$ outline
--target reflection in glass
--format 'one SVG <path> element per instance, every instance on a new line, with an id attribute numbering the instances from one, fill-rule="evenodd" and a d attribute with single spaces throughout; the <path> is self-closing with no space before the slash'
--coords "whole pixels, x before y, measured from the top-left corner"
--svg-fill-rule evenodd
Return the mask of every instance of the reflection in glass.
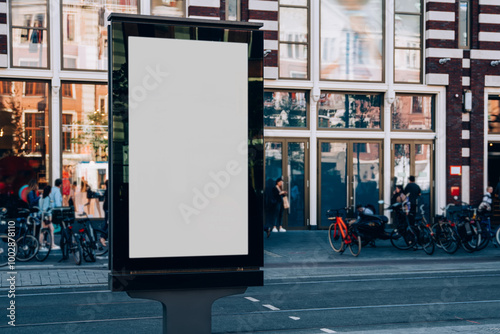
<path id="1" fill-rule="evenodd" d="M 410 166 L 411 162 L 410 155 L 410 144 L 394 144 L 393 158 L 394 164 L 394 168 L 393 172 L 394 178 L 394 182 L 393 186 L 400 185 L 405 187 L 408 181 L 408 177 L 410 176 Z"/>
<path id="2" fill-rule="evenodd" d="M 239 19 L 239 14 L 240 0 L 226 0 L 226 20 L 233 21 L 238 21 Z"/>
<path id="3" fill-rule="evenodd" d="M 298 127 L 303 128 L 307 127 L 307 104 L 306 93 L 300 92 L 264 92 L 264 125 L 267 127 Z"/>
<path id="4" fill-rule="evenodd" d="M 412 15 L 395 14 L 395 47 L 412 48 L 419 48 L 420 46 L 421 33 L 420 22 L 420 16 Z"/>
<path id="5" fill-rule="evenodd" d="M 282 78 L 298 78 L 307 79 L 308 75 L 308 8 L 292 7 L 285 7 L 281 6 L 279 9 L 279 39 L 280 43 L 279 48 L 279 76 Z M 279 5 L 283 5 L 282 1 Z"/>
<path id="6" fill-rule="evenodd" d="M 416 183 L 420 186 L 421 190 L 421 195 L 418 201 L 418 206 L 423 205 L 425 206 L 423 208 L 427 221 L 430 222 L 430 212 L 431 175 L 431 156 L 432 148 L 431 144 L 415 144 L 415 173 Z"/>
<path id="7" fill-rule="evenodd" d="M 12 67 L 18 67 L 48 68 L 48 36 L 47 1 L 41 0 L 34 3 L 26 3 L 26 0 L 11 0 L 12 18 L 12 33 L 11 37 L 12 49 Z"/>
<path id="8" fill-rule="evenodd" d="M 181 17 L 185 17 L 185 0 L 167 0 L 169 1 L 161 0 L 152 0 L 151 11 L 152 15 L 166 16 Z M 227 0 L 230 4 L 234 2 L 234 0 Z"/>
<path id="9" fill-rule="evenodd" d="M 62 20 L 63 56 L 63 69 L 70 69 L 95 70 L 107 70 L 108 55 L 107 46 L 108 42 L 107 29 L 107 18 L 111 12 L 137 14 L 138 5 L 137 0 L 122 1 L 118 2 L 114 0 L 102 0 L 98 2 L 93 0 L 62 0 L 63 15 Z"/>
<path id="10" fill-rule="evenodd" d="M 276 180 L 283 176 L 283 171 L 282 167 L 283 159 L 283 147 L 281 142 L 265 142 L 265 191 L 264 189 L 265 196 L 265 203 L 270 203 L 271 189 L 276 186 Z M 269 206 L 266 206 L 265 221 L 267 226 L 273 226 L 275 217 L 274 218 L 274 213 Z"/>
<path id="11" fill-rule="evenodd" d="M 433 130 L 434 105 L 434 96 L 418 95 L 397 95 L 395 101 L 392 106 L 392 129 L 397 130 Z"/>
<path id="12" fill-rule="evenodd" d="M 36 181 L 39 191 L 50 183 L 48 177 L 50 158 L 50 145 L 49 126 L 50 122 L 49 101 L 50 92 L 48 82 L 18 81 L 0 80 L 0 207 L 7 207 L 10 212 L 17 212 L 17 207 L 27 206 L 27 191 L 20 188 L 27 189 L 26 185 L 32 180 Z"/>
<path id="13" fill-rule="evenodd" d="M 381 0 L 355 0 L 351 1 L 335 0 L 321 0 L 321 79 L 330 80 L 375 81 L 382 81 L 383 37 L 383 4 Z"/>
<path id="14" fill-rule="evenodd" d="M 94 217 L 104 217 L 102 206 L 103 202 L 99 200 L 87 197 L 87 187 L 91 188 L 93 192 L 103 193 L 105 188 L 104 184 L 108 177 L 108 132 L 107 85 L 63 83 L 61 88 L 62 96 L 62 136 L 63 180 L 63 198 L 66 202 L 69 198 L 71 184 L 77 181 L 75 211 L 85 211 Z M 84 205 L 89 202 L 89 206 Z"/>
<path id="15" fill-rule="evenodd" d="M 395 0 L 395 8 L 396 12 L 419 13 L 421 12 L 421 0 Z"/>
<path id="16" fill-rule="evenodd" d="M 395 82 L 415 83 L 419 83 L 421 80 L 421 51 L 416 49 L 395 49 L 394 55 L 395 57 Z"/>
<path id="17" fill-rule="evenodd" d="M 320 96 L 318 112 L 318 128 L 354 128 L 377 129 L 381 129 L 381 112 L 382 94 L 376 94 L 369 95 L 363 94 L 349 94 L 327 93 Z"/>
<path id="18" fill-rule="evenodd" d="M 365 206 L 369 204 L 375 208 L 378 208 L 379 193 L 380 185 L 380 153 L 379 144 L 367 142 L 368 143 L 353 143 L 353 170 L 354 208 L 358 205 Z"/>
<path id="19" fill-rule="evenodd" d="M 496 134 L 500 133 L 500 97 L 496 96 L 491 96 L 491 94 L 488 98 L 488 133 Z"/>
<path id="20" fill-rule="evenodd" d="M 469 48 L 469 25 L 470 27 L 469 19 L 470 13 L 469 4 L 469 0 L 460 0 L 459 5 L 459 14 L 458 37 L 459 47 L 464 48 Z"/>
<path id="21" fill-rule="evenodd" d="M 320 222 L 321 226 L 326 227 L 329 225 L 326 214 L 327 210 L 332 209 L 343 208 L 348 205 L 347 198 L 347 187 L 348 183 L 347 166 L 347 160 L 346 156 L 347 152 L 347 144 L 338 142 L 322 142 L 320 145 L 321 162 L 320 163 L 320 178 L 321 182 L 320 187 L 321 196 L 320 201 L 321 205 Z"/>
<path id="22" fill-rule="evenodd" d="M 288 142 L 288 162 L 287 167 L 288 183 L 287 185 L 289 194 L 290 206 L 288 213 L 288 227 L 300 227 L 304 226 L 305 218 L 305 210 L 304 206 L 305 200 L 305 143 L 301 142 Z"/>

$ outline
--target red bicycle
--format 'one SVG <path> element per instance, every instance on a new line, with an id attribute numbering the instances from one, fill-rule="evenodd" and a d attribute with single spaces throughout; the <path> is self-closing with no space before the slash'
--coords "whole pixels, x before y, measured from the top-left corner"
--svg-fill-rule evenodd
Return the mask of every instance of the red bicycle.
<path id="1" fill-rule="evenodd" d="M 355 225 L 350 225 L 344 221 L 345 214 L 348 208 L 341 208 L 339 209 L 332 209 L 327 211 L 328 220 L 334 221 L 329 227 L 329 233 L 328 233 L 330 245 L 335 252 L 342 254 L 345 250 L 348 247 L 352 255 L 356 257 L 361 253 L 361 239 L 357 232 Z"/>

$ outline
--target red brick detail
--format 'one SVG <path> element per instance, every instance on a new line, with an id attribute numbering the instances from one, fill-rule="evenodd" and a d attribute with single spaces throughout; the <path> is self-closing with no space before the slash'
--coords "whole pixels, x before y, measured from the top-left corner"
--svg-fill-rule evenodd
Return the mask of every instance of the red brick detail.
<path id="1" fill-rule="evenodd" d="M 241 21 L 248 21 L 249 13 L 248 0 L 241 0 L 240 5 L 241 3 Z"/>
<path id="2" fill-rule="evenodd" d="M 0 54 L 7 54 L 7 36 L 5 35 L 0 35 Z"/>
<path id="3" fill-rule="evenodd" d="M 226 16 L 225 18 L 226 12 L 226 0 L 220 0 L 220 6 L 219 10 L 220 20 L 226 20 Z"/>
<path id="4" fill-rule="evenodd" d="M 489 42 L 479 41 L 480 49 L 485 50 L 500 50 L 500 42 Z"/>
<path id="5" fill-rule="evenodd" d="M 480 24 L 479 27 L 479 31 L 484 32 L 500 32 L 500 24 Z"/>
<path id="6" fill-rule="evenodd" d="M 457 9 L 456 4 L 452 3 L 447 3 L 431 2 L 427 2 L 426 7 L 426 11 L 439 11 L 456 12 Z"/>
<path id="7" fill-rule="evenodd" d="M 191 16 L 212 17 L 220 17 L 220 10 L 219 8 L 209 7 L 204 7 L 190 6 L 188 10 L 188 15 Z"/>
<path id="8" fill-rule="evenodd" d="M 462 139 L 462 147 L 470 147 L 470 139 L 468 140 Z"/>
<path id="9" fill-rule="evenodd" d="M 456 42 L 453 40 L 443 40 L 431 39 L 427 39 L 426 42 L 426 47 L 431 48 L 456 48 Z"/>
<path id="10" fill-rule="evenodd" d="M 470 130 L 471 127 L 470 122 L 462 122 L 462 130 Z M 470 146 L 470 143 L 469 144 Z"/>
<path id="11" fill-rule="evenodd" d="M 6 24 L 7 22 L 7 18 L 6 13 L 0 13 L 0 24 Z"/>
<path id="12" fill-rule="evenodd" d="M 249 11 L 249 19 L 263 20 L 278 21 L 278 12 L 276 11 L 260 11 L 253 10 Z"/>
<path id="13" fill-rule="evenodd" d="M 276 31 L 264 31 L 264 35 L 263 36 L 265 40 L 278 40 L 278 32 Z"/>
<path id="14" fill-rule="evenodd" d="M 470 166 L 470 157 L 462 157 L 462 166 Z"/>
<path id="15" fill-rule="evenodd" d="M 427 21 L 425 25 L 426 30 L 455 30 L 456 24 L 455 22 L 451 22 L 431 21 Z"/>
<path id="16" fill-rule="evenodd" d="M 278 65 L 278 51 L 276 50 L 272 50 L 264 59 L 264 66 L 269 67 L 277 67 Z"/>
<path id="17" fill-rule="evenodd" d="M 483 14 L 500 14 L 500 5 L 495 5 L 497 6 L 491 5 L 482 5 L 480 6 L 479 7 L 479 12 Z"/>
<path id="18" fill-rule="evenodd" d="M 426 73 L 450 74 L 449 80 L 450 84 L 453 76 L 460 80 L 462 75 L 462 59 L 454 58 L 444 64 L 440 64 L 439 61 L 440 58 L 426 58 Z"/>

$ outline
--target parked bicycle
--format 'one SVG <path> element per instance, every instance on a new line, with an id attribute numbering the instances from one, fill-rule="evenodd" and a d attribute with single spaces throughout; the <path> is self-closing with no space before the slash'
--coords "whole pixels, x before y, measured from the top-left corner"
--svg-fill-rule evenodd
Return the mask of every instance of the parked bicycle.
<path id="1" fill-rule="evenodd" d="M 14 238 L 9 239 L 8 232 L 8 227 L 9 225 L 7 217 L 7 209 L 3 207 L 0 210 L 0 267 L 6 266 L 9 260 L 9 256 L 13 256 L 15 259 L 15 254 L 17 250 Z M 9 255 L 9 249 L 11 252 Z M 12 253 L 12 248 L 14 250 Z"/>
<path id="2" fill-rule="evenodd" d="M 81 244 L 83 252 L 83 257 L 85 261 L 90 262 L 96 262 L 96 256 L 101 256 L 107 253 L 108 249 L 107 244 L 103 244 L 99 239 L 106 234 L 103 230 L 93 227 L 92 223 L 85 212 L 78 215 L 84 218 L 76 220 L 73 224 L 74 231 L 77 231 L 79 240 Z"/>
<path id="3" fill-rule="evenodd" d="M 347 224 L 344 220 L 348 208 L 341 208 L 339 209 L 332 209 L 327 211 L 328 220 L 334 221 L 329 227 L 329 241 L 332 248 L 335 252 L 342 254 L 345 250 L 348 247 L 352 255 L 356 257 L 361 253 L 362 242 L 357 230 L 355 224 Z"/>

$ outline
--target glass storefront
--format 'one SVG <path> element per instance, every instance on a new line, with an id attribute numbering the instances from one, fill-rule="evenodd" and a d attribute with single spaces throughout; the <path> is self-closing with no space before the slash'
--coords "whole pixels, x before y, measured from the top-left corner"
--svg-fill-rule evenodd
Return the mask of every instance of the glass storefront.
<path id="1" fill-rule="evenodd" d="M 12 210 L 16 207 L 27 207 L 28 183 L 33 180 L 38 184 L 40 190 L 50 182 L 48 173 L 51 161 L 50 150 L 50 121 L 49 98 L 50 94 L 48 82 L 39 81 L 18 81 L 0 80 L 0 205 Z"/>
<path id="2" fill-rule="evenodd" d="M 308 103 L 307 98 L 307 94 L 303 92 L 264 92 L 264 127 L 291 128 L 307 128 L 307 107 Z"/>
<path id="3" fill-rule="evenodd" d="M 409 130 L 413 131 L 424 130 L 433 130 L 434 126 L 433 122 L 434 118 L 434 95 L 404 95 L 397 95 L 395 101 L 392 106 L 392 130 Z"/>
<path id="4" fill-rule="evenodd" d="M 62 153 L 63 169 L 62 174 L 63 184 L 62 193 L 65 206 L 69 198 L 71 186 L 76 182 L 75 193 L 75 210 L 79 212 L 85 211 L 89 215 L 93 217 L 104 217 L 102 206 L 104 198 L 105 183 L 108 178 L 108 112 L 107 107 L 108 89 L 107 85 L 82 84 L 66 82 L 62 84 L 61 92 L 62 96 Z"/>

